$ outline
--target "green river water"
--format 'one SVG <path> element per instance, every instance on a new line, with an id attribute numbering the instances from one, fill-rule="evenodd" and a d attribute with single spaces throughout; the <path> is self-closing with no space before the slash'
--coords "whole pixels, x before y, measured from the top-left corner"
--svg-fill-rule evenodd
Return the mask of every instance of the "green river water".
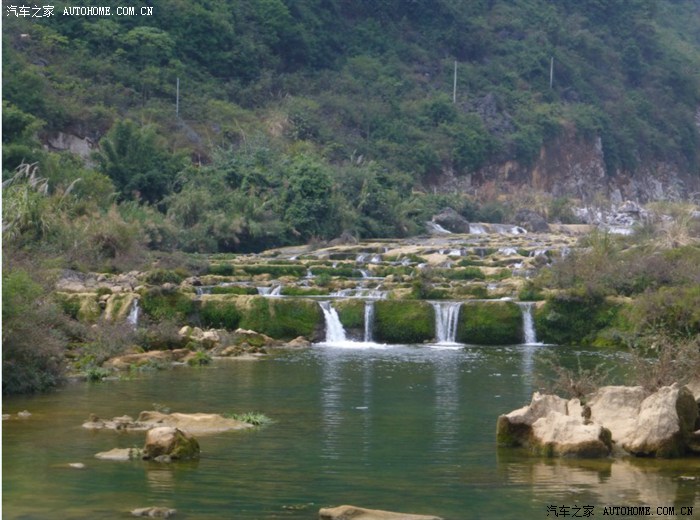
<path id="1" fill-rule="evenodd" d="M 530 346 L 435 348 L 424 346 L 390 346 L 382 348 L 339 348 L 318 345 L 306 350 L 282 351 L 262 361 L 218 361 L 210 366 L 137 374 L 125 379 L 90 384 L 73 383 L 52 394 L 4 400 L 3 412 L 13 417 L 3 422 L 3 519 L 96 519 L 129 518 L 130 509 L 151 506 L 176 508 L 181 519 L 316 519 L 320 508 L 348 503 L 369 508 L 438 515 L 448 520 L 479 519 L 553 519 L 553 507 L 571 517 L 583 517 L 583 506 L 593 506 L 594 519 L 603 517 L 603 506 L 648 504 L 655 515 L 658 507 L 694 506 L 695 517 L 700 517 L 700 460 L 664 461 L 623 459 L 599 461 L 541 460 L 515 450 L 497 448 L 494 435 L 497 416 L 529 403 L 533 389 L 533 371 L 544 353 L 557 347 Z M 199 461 L 168 464 L 100 461 L 93 454 L 116 447 L 142 446 L 145 433 L 91 432 L 80 427 L 91 412 L 106 418 L 127 414 L 132 416 L 155 407 L 184 412 L 262 412 L 276 422 L 253 430 L 198 437 L 203 452 Z M 616 356 L 583 351 L 582 359 L 589 363 Z M 562 364 L 575 364 L 574 350 L 558 349 Z M 25 409 L 33 414 L 22 420 L 14 414 Z M 85 463 L 86 469 L 69 469 L 68 463 Z"/>

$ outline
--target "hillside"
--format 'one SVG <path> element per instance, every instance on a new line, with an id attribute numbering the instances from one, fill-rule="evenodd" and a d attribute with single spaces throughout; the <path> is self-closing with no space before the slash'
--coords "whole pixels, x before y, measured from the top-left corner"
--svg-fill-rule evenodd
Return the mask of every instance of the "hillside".
<path id="1" fill-rule="evenodd" d="M 55 16 L 38 19 L 5 16 L 3 31 L 3 179 L 10 178 L 18 164 L 38 162 L 37 175 L 47 178 L 50 191 L 64 190 L 80 177 L 71 193 L 82 200 L 80 213 L 106 212 L 115 190 L 121 203 L 117 210 L 126 221 L 149 222 L 146 240 L 151 248 L 196 251 L 239 251 L 334 237 L 345 231 L 359 237 L 402 236 L 422 231 L 422 221 L 447 204 L 467 218 L 494 221 L 506 218 L 519 203 L 499 196 L 522 186 L 548 193 L 560 207 L 564 198 L 648 198 L 690 195 L 698 181 L 698 129 L 696 125 L 700 37 L 697 2 L 656 0 L 612 1 L 389 0 L 383 1 L 303 0 L 229 0 L 225 2 L 163 0 L 151 2 L 153 16 L 63 16 L 65 2 L 56 2 Z M 81 160 L 53 152 L 67 149 L 80 152 Z M 563 216 L 545 204 L 542 208 L 554 218 Z M 456 95 L 453 103 L 453 77 L 456 63 Z"/>

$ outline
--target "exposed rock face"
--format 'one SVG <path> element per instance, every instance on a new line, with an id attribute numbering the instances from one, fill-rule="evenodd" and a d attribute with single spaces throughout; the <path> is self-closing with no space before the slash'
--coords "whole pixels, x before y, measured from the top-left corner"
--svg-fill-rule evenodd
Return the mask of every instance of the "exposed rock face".
<path id="1" fill-rule="evenodd" d="M 319 511 L 319 520 L 442 520 L 440 517 L 392 512 L 388 511 L 368 509 L 347 505 L 344 505 L 333 508 L 324 508 Z"/>
<path id="2" fill-rule="evenodd" d="M 557 137 L 548 141 L 541 149 L 538 157 L 530 167 L 511 160 L 498 164 L 490 164 L 472 174 L 458 175 L 446 170 L 434 188 L 443 193 L 471 192 L 488 183 L 498 186 L 503 192 L 515 192 L 525 186 L 550 193 L 556 197 L 569 197 L 583 200 L 586 204 L 601 196 L 616 203 L 626 200 L 634 200 L 643 203 L 655 200 L 676 200 L 687 197 L 700 188 L 700 178 L 684 171 L 669 163 L 659 162 L 641 164 L 635 171 L 606 171 L 603 142 L 600 138 L 584 139 L 577 135 L 574 127 L 561 132 Z"/>
<path id="3" fill-rule="evenodd" d="M 173 427 L 165 426 L 150 429 L 147 434 L 142 454 L 142 458 L 146 460 L 151 459 L 162 461 L 189 459 L 198 457 L 200 450 L 199 444 L 195 438 L 189 433 Z"/>
<path id="4" fill-rule="evenodd" d="M 570 456 L 584 458 L 596 458 L 609 456 L 611 449 L 611 438 L 609 430 L 597 424 L 586 424 L 580 414 L 576 416 L 565 415 L 557 412 L 552 412 L 539 419 L 532 425 L 533 447 L 539 453 L 550 456 Z"/>
<path id="5" fill-rule="evenodd" d="M 555 396 L 543 396 L 536 392 L 530 405 L 498 417 L 497 426 L 497 439 L 500 444 L 512 446 L 525 446 L 537 453 L 548 455 L 571 455 L 583 457 L 607 456 L 613 448 L 613 444 L 631 454 L 642 456 L 675 457 L 700 448 L 700 432 L 694 432 L 698 413 L 698 405 L 689 389 L 674 383 L 648 396 L 641 387 L 610 386 L 601 388 L 590 396 L 588 406 L 584 406 L 576 399 L 567 402 Z"/>
<path id="6" fill-rule="evenodd" d="M 659 457 L 672 457 L 684 454 L 689 437 L 693 430 L 698 413 L 696 402 L 688 389 L 677 384 L 662 388 L 648 397 L 641 403 L 636 420 L 635 429 L 626 437 L 620 440 L 623 448 L 633 454 L 646 456 L 651 455 Z"/>
<path id="7" fill-rule="evenodd" d="M 452 208 L 444 208 L 439 214 L 432 216 L 432 221 L 453 233 L 469 233 L 470 229 L 469 222 Z"/>
<path id="8" fill-rule="evenodd" d="M 613 440 L 616 442 L 627 437 L 635 430 L 637 415 L 641 404 L 648 394 L 641 386 L 630 387 L 626 386 L 605 386 L 594 392 L 587 402 L 591 412 L 591 421 L 604 425 L 611 431 Z"/>

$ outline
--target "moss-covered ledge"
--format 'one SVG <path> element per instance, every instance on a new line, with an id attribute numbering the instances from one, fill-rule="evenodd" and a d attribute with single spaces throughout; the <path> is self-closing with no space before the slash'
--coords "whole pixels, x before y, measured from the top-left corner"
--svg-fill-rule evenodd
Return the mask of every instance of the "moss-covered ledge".
<path id="1" fill-rule="evenodd" d="M 505 345 L 523 343 L 523 327 L 521 310 L 516 303 L 509 301 L 468 301 L 463 304 L 460 310 L 457 333 L 457 342 L 482 345 Z"/>

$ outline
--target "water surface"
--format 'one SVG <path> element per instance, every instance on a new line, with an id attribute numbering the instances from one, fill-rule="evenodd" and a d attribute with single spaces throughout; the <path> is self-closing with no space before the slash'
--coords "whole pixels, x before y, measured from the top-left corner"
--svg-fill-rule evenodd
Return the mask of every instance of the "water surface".
<path id="1" fill-rule="evenodd" d="M 162 506 L 178 509 L 177 518 L 315 519 L 319 508 L 348 503 L 373 508 L 438 515 L 448 520 L 547 518 L 547 506 L 596 506 L 596 516 L 602 516 L 604 505 L 696 506 L 700 516 L 700 461 L 575 461 L 534 459 L 516 450 L 498 450 L 495 443 L 496 417 L 529 402 L 533 389 L 533 372 L 544 353 L 557 347 L 532 346 L 488 347 L 369 346 L 365 348 L 337 348 L 320 345 L 301 351 L 283 351 L 264 361 L 217 361 L 213 366 L 139 374 L 128 379 L 91 384 L 72 384 L 53 394 L 4 400 L 4 414 L 28 409 L 32 417 L 3 421 L 3 517 L 10 519 L 100 519 L 129 517 L 128 511 L 137 507 Z M 157 408 L 186 412 L 232 412 L 261 411 L 276 422 L 254 430 L 199 437 L 202 453 L 199 461 L 166 465 L 139 461 L 115 462 L 96 460 L 93 454 L 116 447 L 142 446 L 144 433 L 91 432 L 80 427 L 91 412 L 105 418 Z M 616 356 L 583 352 L 586 363 Z M 560 350 L 562 363 L 575 363 L 572 351 Z M 67 463 L 84 462 L 86 470 L 68 469 Z"/>

